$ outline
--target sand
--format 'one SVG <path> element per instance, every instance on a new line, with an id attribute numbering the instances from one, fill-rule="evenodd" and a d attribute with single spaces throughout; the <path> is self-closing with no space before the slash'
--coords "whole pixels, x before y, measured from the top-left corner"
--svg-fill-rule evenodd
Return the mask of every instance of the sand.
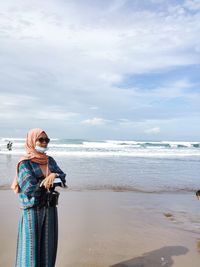
<path id="1" fill-rule="evenodd" d="M 135 267 L 156 267 L 160 266 L 193 267 L 198 267 L 200 263 L 199 244 L 198 234 L 193 231 L 187 231 L 173 221 L 173 216 L 161 204 L 158 209 L 154 209 L 153 201 L 158 201 L 164 196 L 153 194 L 146 194 L 130 192 L 88 191 L 71 191 L 61 190 L 60 202 L 58 207 L 59 217 L 59 243 L 56 267 L 124 267 L 128 266 Z M 0 267 L 10 267 L 14 265 L 17 231 L 18 218 L 20 211 L 17 197 L 11 190 L 0 190 L 0 210 L 1 214 L 0 227 L 0 234 L 1 238 L 0 247 Z M 165 194 L 166 201 L 170 196 Z M 148 205 L 151 201 L 152 205 Z"/>

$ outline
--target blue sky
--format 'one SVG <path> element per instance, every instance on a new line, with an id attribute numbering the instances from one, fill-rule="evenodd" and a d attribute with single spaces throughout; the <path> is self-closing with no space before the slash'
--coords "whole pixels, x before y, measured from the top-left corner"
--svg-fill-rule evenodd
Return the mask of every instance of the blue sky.
<path id="1" fill-rule="evenodd" d="M 163 0 L 95 0 L 75 0 L 37 1 L 8 0 L 0 3 L 0 98 L 1 102 L 0 111 L 0 136 L 24 137 L 29 128 L 36 127 L 44 128 L 52 137 L 71 138 L 149 140 L 185 140 L 198 141 L 200 133 L 200 20 L 200 0 L 190 0 L 171 1 Z"/>

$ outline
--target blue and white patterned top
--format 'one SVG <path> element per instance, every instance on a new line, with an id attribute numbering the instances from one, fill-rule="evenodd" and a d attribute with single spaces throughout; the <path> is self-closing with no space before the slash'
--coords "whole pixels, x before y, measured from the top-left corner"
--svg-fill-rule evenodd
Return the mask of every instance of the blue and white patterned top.
<path id="1" fill-rule="evenodd" d="M 43 173 L 38 163 L 33 162 L 30 160 L 24 160 L 20 163 L 19 167 L 18 178 L 18 183 L 20 187 L 20 192 L 19 196 L 20 202 L 20 206 L 23 210 L 24 209 L 30 208 L 38 205 L 40 200 L 40 197 L 42 193 L 42 190 L 47 190 L 45 189 L 40 187 L 40 185 L 41 181 L 45 178 Z M 59 178 L 60 178 L 64 187 L 66 187 L 66 181 L 65 179 L 66 175 L 59 167 L 56 162 L 53 158 L 49 156 L 48 161 L 48 165 L 49 169 L 51 172 L 59 174 Z"/>

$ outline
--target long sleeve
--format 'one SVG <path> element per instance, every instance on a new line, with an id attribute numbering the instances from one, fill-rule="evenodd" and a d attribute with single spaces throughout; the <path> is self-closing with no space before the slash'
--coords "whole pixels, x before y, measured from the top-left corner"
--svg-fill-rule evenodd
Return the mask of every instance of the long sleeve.
<path id="1" fill-rule="evenodd" d="M 38 182 L 36 178 L 33 174 L 30 168 L 30 165 L 28 161 L 22 161 L 19 166 L 18 178 L 18 182 L 22 193 L 28 196 L 33 196 L 38 186 Z"/>
<path id="2" fill-rule="evenodd" d="M 50 166 L 49 166 L 51 170 L 52 171 L 59 174 L 59 178 L 61 179 L 64 186 L 66 187 L 66 178 L 65 180 L 66 175 L 60 168 L 57 164 L 55 160 L 51 157 L 49 157 L 49 162 Z"/>

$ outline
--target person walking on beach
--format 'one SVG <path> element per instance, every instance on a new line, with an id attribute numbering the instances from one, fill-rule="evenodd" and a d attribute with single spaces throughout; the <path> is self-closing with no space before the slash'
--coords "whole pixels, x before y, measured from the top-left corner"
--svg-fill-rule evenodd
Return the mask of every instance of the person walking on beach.
<path id="1" fill-rule="evenodd" d="M 36 128 L 30 130 L 27 135 L 25 146 L 26 150 L 26 155 L 20 159 L 17 165 L 17 174 L 13 182 L 11 187 L 19 196 L 21 212 L 19 221 L 15 265 L 15 267 L 54 267 L 55 265 L 57 251 L 58 233 L 58 225 L 57 206 L 59 193 L 55 189 L 55 179 L 60 178 L 60 181 L 63 187 L 66 187 L 65 173 L 59 168 L 55 160 L 51 157 L 46 155 L 47 147 L 50 140 L 45 132 L 42 129 Z"/>

